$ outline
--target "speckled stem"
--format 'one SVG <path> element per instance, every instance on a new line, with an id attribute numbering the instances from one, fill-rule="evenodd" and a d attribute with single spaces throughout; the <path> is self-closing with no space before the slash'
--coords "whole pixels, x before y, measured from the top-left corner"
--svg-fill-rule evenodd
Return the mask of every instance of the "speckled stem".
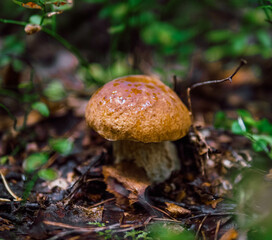
<path id="1" fill-rule="evenodd" d="M 115 159 L 115 163 L 119 163 L 122 161 L 133 161 L 139 167 L 144 168 L 146 172 L 148 177 L 151 181 L 156 183 L 161 182 L 169 178 L 172 172 L 180 169 L 180 161 L 177 154 L 177 151 L 174 144 L 168 141 L 161 142 L 157 143 L 147 143 L 128 141 L 114 141 L 113 144 L 113 148 Z"/>

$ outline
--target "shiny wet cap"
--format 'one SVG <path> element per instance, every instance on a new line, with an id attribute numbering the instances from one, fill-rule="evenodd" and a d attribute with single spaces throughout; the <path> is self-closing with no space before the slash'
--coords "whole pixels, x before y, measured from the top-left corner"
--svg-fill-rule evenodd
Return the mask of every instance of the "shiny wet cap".
<path id="1" fill-rule="evenodd" d="M 112 80 L 96 91 L 91 98 L 87 106 L 85 115 L 88 125 L 105 138 L 112 141 L 123 140 L 137 141 L 146 143 L 150 142 L 173 141 L 181 138 L 186 135 L 190 127 L 191 123 L 190 115 L 188 110 L 174 91 L 164 84 L 158 79 L 152 76 L 140 75 L 131 75 Z"/>

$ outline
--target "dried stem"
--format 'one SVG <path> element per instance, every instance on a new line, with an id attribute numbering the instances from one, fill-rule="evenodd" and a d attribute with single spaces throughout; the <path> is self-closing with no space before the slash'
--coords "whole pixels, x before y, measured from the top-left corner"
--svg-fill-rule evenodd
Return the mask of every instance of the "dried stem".
<path id="1" fill-rule="evenodd" d="M 0 170 L 0 174 L 3 181 L 5 187 L 9 193 L 15 200 L 16 201 L 21 201 L 22 199 L 15 194 L 10 188 L 8 185 L 6 180 L 4 176 Z"/>
<path id="2" fill-rule="evenodd" d="M 199 226 L 194 239 L 197 240 L 198 238 L 199 233 L 206 219 L 207 219 L 208 215 L 206 215 L 201 222 Z"/>
<path id="3" fill-rule="evenodd" d="M 217 83 L 221 83 L 227 81 L 233 82 L 232 81 L 233 78 L 240 69 L 241 67 L 247 63 L 246 60 L 242 59 L 239 65 L 233 73 L 228 77 L 223 79 L 217 80 L 212 80 L 204 82 L 194 84 L 190 87 L 187 90 L 187 94 L 188 106 L 192 123 L 193 130 L 195 135 L 197 139 L 197 147 L 200 158 L 199 157 L 201 171 L 203 176 L 206 176 L 205 165 L 206 160 L 209 159 L 209 153 L 212 152 L 210 147 L 207 143 L 204 136 L 198 131 L 194 123 L 193 115 L 192 111 L 191 94 L 191 90 L 201 86 Z"/>
<path id="4" fill-rule="evenodd" d="M 213 84 L 217 83 L 221 83 L 227 81 L 232 82 L 233 77 L 235 76 L 240 69 L 240 68 L 246 64 L 247 64 L 247 61 L 243 59 L 242 58 L 239 65 L 236 69 L 233 74 L 226 78 L 218 80 L 211 80 L 194 84 L 191 87 L 187 88 L 187 93 L 188 107 L 190 112 L 192 123 L 193 121 L 192 107 L 191 100 L 191 90 L 195 89 L 196 88 L 201 86 Z"/>
<path id="5" fill-rule="evenodd" d="M 214 240 L 217 240 L 218 238 L 218 234 L 220 227 L 221 221 L 220 219 L 217 223 L 216 229 L 214 237 Z"/>

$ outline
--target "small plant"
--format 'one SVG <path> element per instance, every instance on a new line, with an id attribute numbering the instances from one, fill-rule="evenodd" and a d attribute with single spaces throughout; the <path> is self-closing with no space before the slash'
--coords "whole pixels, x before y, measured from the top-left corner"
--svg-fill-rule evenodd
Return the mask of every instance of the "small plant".
<path id="1" fill-rule="evenodd" d="M 63 155 L 66 155 L 70 153 L 73 147 L 73 146 L 72 142 L 68 139 L 51 139 L 49 142 L 50 147 L 51 147 L 50 151 L 44 152 L 34 153 L 30 155 L 24 160 L 23 167 L 26 174 L 27 180 L 25 186 L 25 190 L 23 194 L 23 198 L 25 201 L 28 197 L 35 184 L 39 177 L 40 178 L 49 181 L 55 180 L 58 176 L 58 175 L 57 171 L 51 168 L 46 167 L 47 162 L 49 161 L 49 157 L 52 152 L 56 152 Z"/>
<path id="2" fill-rule="evenodd" d="M 266 21 L 267 21 L 272 24 L 272 0 L 259 0 L 260 8 L 262 8 L 263 9 L 266 16 Z"/>
<path id="3" fill-rule="evenodd" d="M 113 238 L 112 231 L 113 230 L 108 229 L 106 230 L 97 232 L 98 235 L 102 237 L 106 240 L 111 239 L 116 239 L 118 238 Z M 90 222 L 87 224 L 93 225 L 99 227 L 104 227 L 106 226 L 105 223 L 95 222 Z"/>
<path id="4" fill-rule="evenodd" d="M 237 115 L 238 115 L 237 119 L 231 119 L 227 117 L 226 113 L 222 112 L 223 111 L 218 112 L 215 116 L 214 126 L 217 128 L 222 128 L 226 130 L 231 130 L 235 134 L 242 135 L 249 139 L 252 143 L 252 148 L 257 152 L 265 152 L 270 159 L 272 159 L 272 124 L 265 118 L 259 120 L 255 120 L 249 112 L 245 110 L 237 110 Z"/>
<path id="5" fill-rule="evenodd" d="M 150 237 L 150 233 L 142 230 L 131 230 L 133 231 L 129 231 L 125 233 L 124 237 L 125 239 L 134 240 L 150 240 L 154 239 Z"/>

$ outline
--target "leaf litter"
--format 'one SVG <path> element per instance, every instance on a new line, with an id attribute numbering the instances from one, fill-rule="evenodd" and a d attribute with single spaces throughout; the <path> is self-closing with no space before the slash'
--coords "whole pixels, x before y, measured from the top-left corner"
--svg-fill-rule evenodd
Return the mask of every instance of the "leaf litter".
<path id="1" fill-rule="evenodd" d="M 196 238 L 200 236 L 204 239 L 237 239 L 238 235 L 244 233 L 237 230 L 237 223 L 232 219 L 236 216 L 252 214 L 239 210 L 245 206 L 233 200 L 233 194 L 234 185 L 243 182 L 243 174 L 230 175 L 232 171 L 239 171 L 252 166 L 252 159 L 256 155 L 251 151 L 249 140 L 224 130 L 216 130 L 210 127 L 197 127 L 185 138 L 175 142 L 182 161 L 182 168 L 180 172 L 173 173 L 170 179 L 161 184 L 151 185 L 141 168 L 135 171 L 135 167 L 127 163 L 118 166 L 112 165 L 113 161 L 111 144 L 89 129 L 84 122 L 84 107 L 87 102 L 86 93 L 81 89 L 77 89 L 67 97 L 56 102 L 47 99 L 45 103 L 50 108 L 50 116 L 35 115 L 31 111 L 26 122 L 26 128 L 18 132 L 13 131 L 13 122 L 8 118 L 0 124 L 2 140 L 0 150 L 2 156 L 7 156 L 5 162 L 0 168 L 10 188 L 22 201 L 14 201 L 11 195 L 7 192 L 2 180 L 0 186 L 1 198 L 12 201 L 0 201 L 0 209 L 1 237 L 8 239 L 15 234 L 18 239 L 57 239 L 77 237 L 83 239 L 98 238 L 105 239 L 105 234 L 110 233 L 112 238 L 116 238 L 126 232 L 137 229 L 146 230 L 149 224 L 157 222 L 163 222 L 169 227 L 172 222 L 183 228 L 176 230 L 182 232 L 186 226 L 195 232 Z M 57 172 L 57 178 L 53 181 L 46 181 L 36 177 L 37 171 L 27 174 L 22 168 L 25 159 L 32 154 L 46 151 L 49 155 L 49 161 L 45 163 L 44 168 L 50 167 Z M 50 141 L 51 137 L 60 139 L 69 138 L 73 144 L 73 148 L 66 154 L 57 151 L 57 147 L 50 149 Z M 264 171 L 260 173 L 270 182 L 271 174 Z M 25 121 L 22 116 L 20 125 Z M 62 84 L 67 87 L 65 79 Z"/>

